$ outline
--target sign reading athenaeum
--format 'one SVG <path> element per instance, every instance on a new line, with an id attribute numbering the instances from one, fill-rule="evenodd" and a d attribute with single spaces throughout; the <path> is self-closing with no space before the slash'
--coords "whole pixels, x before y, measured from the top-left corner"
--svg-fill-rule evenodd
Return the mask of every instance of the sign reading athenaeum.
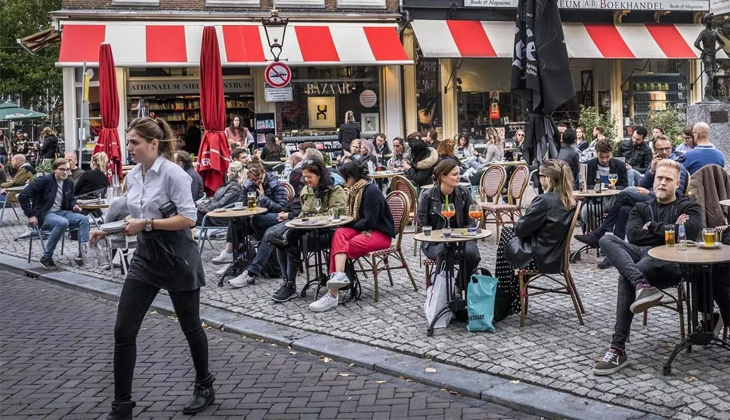
<path id="1" fill-rule="evenodd" d="M 680 1 L 666 0 L 655 0 L 651 1 L 635 0 L 557 0 L 559 8 L 568 9 L 628 10 L 646 10 L 655 11 L 659 10 L 674 11 L 707 11 L 711 8 L 709 0 L 684 0 Z M 518 0 L 464 0 L 464 6 L 469 7 L 517 8 Z"/>
<path id="2" fill-rule="evenodd" d="M 152 78 L 148 78 L 140 80 L 129 80 L 127 86 L 127 94 L 131 96 L 140 95 L 195 95 L 200 94 L 199 79 Z M 223 82 L 225 93 L 249 93 L 253 92 L 253 78 L 234 78 L 230 79 L 226 78 Z"/>

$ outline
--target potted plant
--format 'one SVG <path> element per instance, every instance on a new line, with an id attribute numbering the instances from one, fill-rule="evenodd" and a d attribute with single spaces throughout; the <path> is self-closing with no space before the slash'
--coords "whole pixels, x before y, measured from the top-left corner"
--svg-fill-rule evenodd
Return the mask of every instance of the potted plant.
<path id="1" fill-rule="evenodd" d="M 42 162 L 36 166 L 36 171 L 38 176 L 49 174 L 53 173 L 53 166 L 51 161 L 44 161 Z"/>

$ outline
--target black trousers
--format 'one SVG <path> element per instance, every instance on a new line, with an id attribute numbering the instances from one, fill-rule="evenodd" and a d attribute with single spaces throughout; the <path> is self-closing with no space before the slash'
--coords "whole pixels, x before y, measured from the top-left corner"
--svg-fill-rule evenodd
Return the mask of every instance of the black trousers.
<path id="1" fill-rule="evenodd" d="M 136 280 L 128 279 L 125 283 L 120 297 L 114 331 L 115 346 L 114 351 L 114 368 L 115 402 L 131 401 L 133 376 L 137 353 L 136 339 L 143 320 L 152 303 L 160 289 L 154 286 Z M 202 327 L 199 315 L 200 289 L 189 291 L 169 292 L 180 326 L 187 339 L 196 373 L 196 380 L 203 380 L 209 375 L 208 364 L 208 346 L 207 337 Z"/>

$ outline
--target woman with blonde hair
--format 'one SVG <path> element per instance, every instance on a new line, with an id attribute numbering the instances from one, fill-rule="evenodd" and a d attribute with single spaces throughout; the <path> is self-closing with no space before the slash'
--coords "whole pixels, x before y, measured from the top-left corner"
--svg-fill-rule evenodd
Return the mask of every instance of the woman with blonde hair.
<path id="1" fill-rule="evenodd" d="M 485 151 L 484 159 L 484 163 L 489 163 L 495 160 L 504 160 L 504 155 L 503 144 L 502 140 L 495 129 L 490 127 L 486 130 L 487 140 L 487 147 Z"/>
<path id="2" fill-rule="evenodd" d="M 537 196 L 515 224 L 514 228 L 506 227 L 502 229 L 498 248 L 495 274 L 501 283 L 507 285 L 510 292 L 511 305 L 501 308 L 506 312 L 498 313 L 495 309 L 495 320 L 500 320 L 508 315 L 519 311 L 519 286 L 515 272 L 519 269 L 533 269 L 545 273 L 560 273 L 563 267 L 563 252 L 565 246 L 570 246 L 570 239 L 567 234 L 577 207 L 576 200 L 573 194 L 573 176 L 569 165 L 555 158 L 544 162 L 539 169 L 539 180 L 545 192 Z"/>
<path id="3" fill-rule="evenodd" d="M 40 148 L 40 159 L 45 160 L 52 160 L 56 158 L 58 146 L 58 139 L 55 132 L 49 127 L 45 127 L 41 134 L 42 139 L 43 137 L 43 142 Z"/>
<path id="4" fill-rule="evenodd" d="M 105 194 L 109 185 L 107 169 L 108 163 L 108 158 L 105 152 L 100 152 L 93 155 L 91 159 L 91 171 L 84 171 L 75 185 L 74 192 L 76 198 L 98 198 Z"/>
<path id="5" fill-rule="evenodd" d="M 344 153 L 350 151 L 351 147 L 350 143 L 355 139 L 359 139 L 361 136 L 360 128 L 358 126 L 355 120 L 355 116 L 353 111 L 347 111 L 345 114 L 345 121 L 339 128 L 338 136 L 338 140 Z"/>
<path id="6" fill-rule="evenodd" d="M 227 174 L 227 182 L 216 191 L 212 198 L 203 200 L 197 204 L 197 220 L 196 225 L 200 227 L 203 218 L 208 212 L 231 205 L 240 199 L 244 182 L 248 179 L 247 170 L 240 161 L 233 161 L 229 166 Z M 223 226 L 228 224 L 228 220 L 220 219 L 208 218 L 208 224 L 214 226 Z M 232 251 L 232 243 L 231 245 L 231 253 Z"/>

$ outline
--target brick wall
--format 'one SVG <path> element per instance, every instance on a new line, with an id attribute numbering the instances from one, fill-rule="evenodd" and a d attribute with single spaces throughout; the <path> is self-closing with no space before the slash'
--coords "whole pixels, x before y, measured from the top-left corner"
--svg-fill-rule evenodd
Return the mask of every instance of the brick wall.
<path id="1" fill-rule="evenodd" d="M 111 0 L 63 0 L 62 5 L 63 9 L 111 9 L 128 10 L 132 9 L 137 10 L 164 10 L 168 9 L 177 10 L 210 10 L 219 11 L 232 10 L 237 11 L 248 10 L 245 8 L 215 7 L 205 7 L 205 0 L 159 0 L 159 7 L 129 6 L 111 6 Z M 395 12 L 398 8 L 398 0 L 386 0 L 386 9 L 368 9 L 360 11 L 377 13 L 388 12 Z M 308 11 L 337 11 L 337 0 L 325 0 L 325 8 L 310 8 L 304 10 Z M 260 7 L 254 10 L 270 10 L 273 5 L 273 0 L 260 0 Z M 352 8 L 340 9 L 349 12 L 357 11 L 357 9 Z M 294 9 L 280 9 L 283 11 Z"/>

